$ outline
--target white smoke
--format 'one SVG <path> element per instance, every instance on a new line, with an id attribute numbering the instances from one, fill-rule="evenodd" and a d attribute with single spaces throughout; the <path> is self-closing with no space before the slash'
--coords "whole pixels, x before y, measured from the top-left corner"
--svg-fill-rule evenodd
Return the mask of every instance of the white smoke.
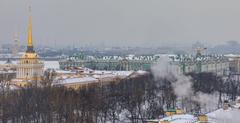
<path id="1" fill-rule="evenodd" d="M 190 82 L 191 78 L 192 77 L 188 77 L 183 75 L 175 75 L 175 76 L 177 79 L 177 81 L 172 83 L 172 86 L 177 97 L 181 97 L 185 98 L 190 96 L 193 95 L 192 84 L 191 80 Z"/>
<path id="2" fill-rule="evenodd" d="M 209 94 L 204 93 L 200 92 L 199 92 L 193 96 L 192 100 L 196 101 L 197 102 L 203 107 L 205 107 L 207 111 L 215 110 L 217 108 L 218 102 L 218 95 L 217 93 Z"/>
<path id="3" fill-rule="evenodd" d="M 172 82 L 172 86 L 175 94 L 178 98 L 190 98 L 194 101 L 198 102 L 201 106 L 202 107 L 210 108 L 214 108 L 217 106 L 218 100 L 217 96 L 218 97 L 216 93 L 212 94 L 207 94 L 200 92 L 196 94 L 194 94 L 194 90 L 192 88 L 192 84 L 191 79 L 193 79 L 189 76 L 186 76 L 182 74 L 179 70 L 176 65 L 171 65 L 170 63 L 170 59 L 167 57 L 161 57 L 158 63 L 154 64 L 151 69 L 156 80 L 158 80 L 162 78 L 165 78 L 171 81 Z M 177 80 L 175 81 L 172 80 Z"/>
<path id="4" fill-rule="evenodd" d="M 169 61 L 170 59 L 166 57 L 161 57 L 159 61 L 162 61 L 157 63 L 153 65 L 152 65 L 151 69 L 154 75 L 155 79 L 166 78 L 166 77 L 170 77 L 170 74 L 174 74 L 171 68 L 172 67 L 169 63 Z"/>

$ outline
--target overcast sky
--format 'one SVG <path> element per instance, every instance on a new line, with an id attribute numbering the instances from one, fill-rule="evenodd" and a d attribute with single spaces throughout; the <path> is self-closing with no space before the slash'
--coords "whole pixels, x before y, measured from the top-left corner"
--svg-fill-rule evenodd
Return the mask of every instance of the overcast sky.
<path id="1" fill-rule="evenodd" d="M 28 10 L 28 6 L 32 4 L 33 26 L 33 36 L 34 44 L 41 45 L 55 45 L 60 46 L 73 45 L 77 46 L 84 45 L 93 45 L 93 44 L 109 46 L 148 46 L 185 45 L 190 45 L 197 41 L 213 45 L 222 42 L 230 40 L 240 40 L 240 0 L 31 0 L 0 0 L 0 43 L 9 43 L 13 42 L 14 33 L 19 33 L 21 42 L 21 44 L 26 43 L 27 34 Z"/>

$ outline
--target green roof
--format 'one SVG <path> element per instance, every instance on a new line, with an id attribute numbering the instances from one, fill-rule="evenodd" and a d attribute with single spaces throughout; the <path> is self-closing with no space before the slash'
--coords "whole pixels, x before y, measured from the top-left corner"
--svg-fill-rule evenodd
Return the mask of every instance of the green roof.
<path id="1" fill-rule="evenodd" d="M 176 112 L 176 109 L 172 108 L 170 109 L 168 109 L 167 112 Z"/>

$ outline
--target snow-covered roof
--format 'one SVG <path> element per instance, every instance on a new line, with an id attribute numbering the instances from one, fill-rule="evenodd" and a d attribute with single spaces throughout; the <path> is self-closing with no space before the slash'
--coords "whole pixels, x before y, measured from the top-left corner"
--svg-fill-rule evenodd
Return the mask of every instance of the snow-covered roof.
<path id="1" fill-rule="evenodd" d="M 12 90 L 17 90 L 21 88 L 15 85 L 9 85 L 9 89 Z"/>
<path id="2" fill-rule="evenodd" d="M 12 73 L 16 73 L 16 71 L 10 70 L 6 71 L 0 71 L 0 74 Z"/>
<path id="3" fill-rule="evenodd" d="M 127 76 L 131 75 L 134 71 L 102 71 L 96 70 L 98 71 L 94 71 L 94 74 L 110 74 L 120 76 Z"/>
<path id="4" fill-rule="evenodd" d="M 117 77 L 115 75 L 111 74 L 104 74 L 102 75 L 93 75 L 93 77 L 97 79 L 106 78 L 112 78 Z"/>
<path id="5" fill-rule="evenodd" d="M 160 121 L 164 121 L 165 120 L 170 121 L 170 123 L 192 123 L 197 121 L 196 117 L 192 116 L 194 115 L 186 114 L 182 114 L 184 115 L 175 115 L 167 117 L 161 119 Z"/>
<path id="6" fill-rule="evenodd" d="M 227 54 L 223 56 L 227 57 L 240 57 L 240 55 L 238 54 Z"/>
<path id="7" fill-rule="evenodd" d="M 44 68 L 47 69 L 59 69 L 60 68 L 59 63 L 58 61 L 43 61 L 44 63 Z"/>
<path id="8" fill-rule="evenodd" d="M 143 75 L 149 73 L 147 71 L 139 70 L 135 72 L 138 74 Z"/>
<path id="9" fill-rule="evenodd" d="M 83 83 L 96 82 L 99 80 L 92 77 L 76 77 L 74 78 L 68 78 L 60 80 L 60 79 L 54 82 L 53 81 L 53 85 L 70 84 L 77 83 Z"/>
<path id="10" fill-rule="evenodd" d="M 73 74 L 77 72 L 68 71 L 64 70 L 56 70 L 56 73 L 67 74 Z"/>
<path id="11" fill-rule="evenodd" d="M 53 85 L 58 85 L 71 84 L 82 83 L 97 82 L 101 79 L 109 79 L 109 78 L 113 79 L 118 77 L 123 78 L 130 76 L 130 75 L 135 72 L 131 71 L 95 71 L 94 70 L 93 75 L 85 75 L 84 77 L 82 76 L 69 76 L 71 77 L 67 76 L 62 76 L 55 78 L 54 83 L 53 81 Z M 55 72 L 62 73 L 72 73 L 71 71 L 67 71 L 59 70 L 61 71 L 57 71 Z M 141 73 L 143 73 L 143 71 L 138 71 Z"/>
<path id="12" fill-rule="evenodd" d="M 0 64 L 6 64 L 6 61 L 0 61 Z M 16 61 L 12 61 L 12 64 L 17 64 L 17 62 Z"/>

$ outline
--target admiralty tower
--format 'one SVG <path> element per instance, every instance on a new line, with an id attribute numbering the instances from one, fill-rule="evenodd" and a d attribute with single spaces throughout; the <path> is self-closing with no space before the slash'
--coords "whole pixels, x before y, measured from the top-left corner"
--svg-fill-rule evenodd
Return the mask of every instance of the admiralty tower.
<path id="1" fill-rule="evenodd" d="M 31 8 L 29 8 L 29 15 L 28 32 L 28 38 L 27 49 L 20 59 L 19 60 L 17 64 L 17 72 L 16 79 L 13 79 L 13 84 L 14 84 L 21 87 L 28 86 L 38 86 L 40 81 L 42 80 L 43 74 L 43 69 L 44 65 L 42 61 L 40 61 L 38 54 L 34 51 L 32 35 L 32 23 Z"/>

